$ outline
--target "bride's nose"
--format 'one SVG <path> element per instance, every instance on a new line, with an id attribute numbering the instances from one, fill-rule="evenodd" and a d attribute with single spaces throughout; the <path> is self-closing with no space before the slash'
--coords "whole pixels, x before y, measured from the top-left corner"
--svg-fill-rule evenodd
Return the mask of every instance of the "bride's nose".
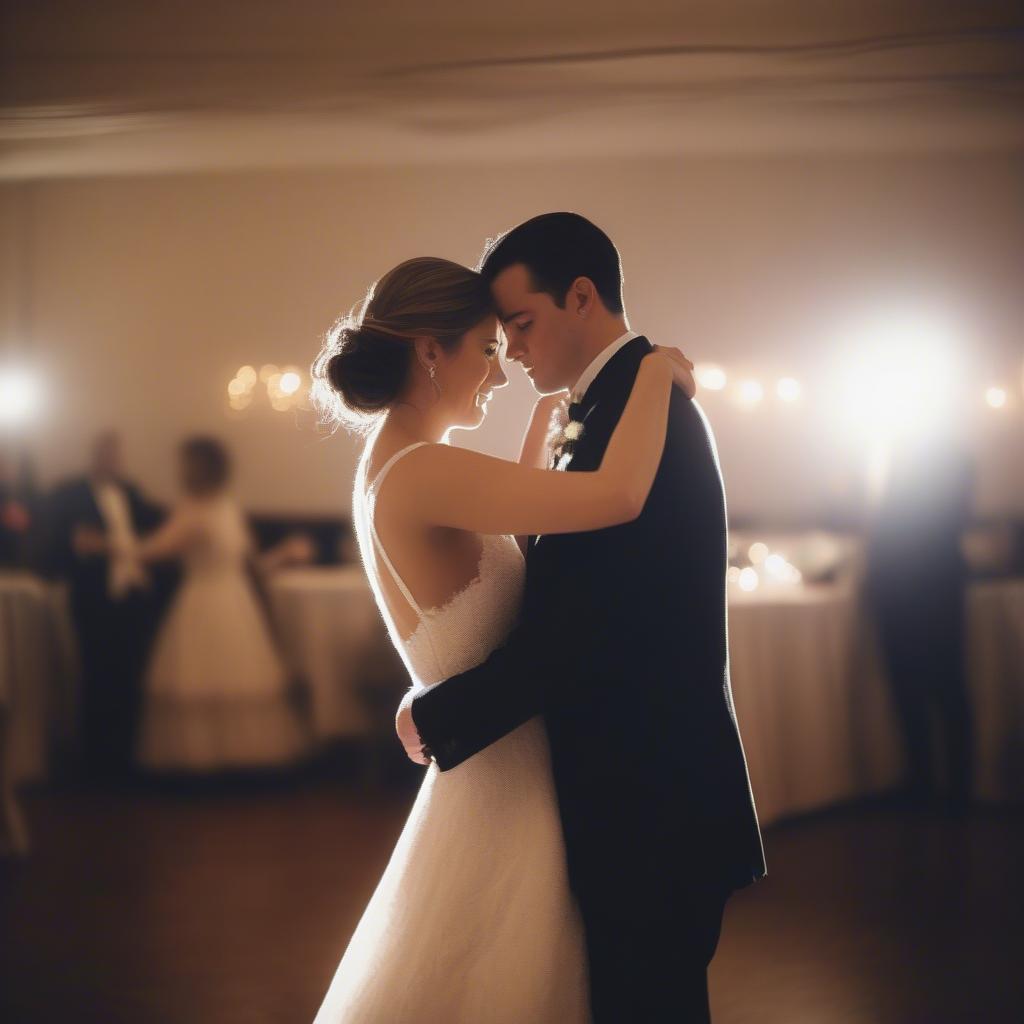
<path id="1" fill-rule="evenodd" d="M 496 364 L 492 374 L 490 383 L 493 388 L 501 388 L 507 386 L 509 382 L 508 378 L 500 364 Z"/>

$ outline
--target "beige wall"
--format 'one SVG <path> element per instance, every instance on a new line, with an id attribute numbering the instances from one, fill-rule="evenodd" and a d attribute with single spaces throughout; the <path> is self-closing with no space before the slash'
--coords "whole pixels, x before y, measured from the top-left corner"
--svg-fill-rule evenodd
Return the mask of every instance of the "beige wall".
<path id="1" fill-rule="evenodd" d="M 1024 245 L 1023 157 L 997 155 L 980 157 L 655 161 L 544 165 L 459 166 L 52 181 L 0 189 L 3 277 L 0 325 L 8 342 L 29 333 L 34 357 L 49 378 L 50 402 L 32 442 L 46 482 L 79 466 L 90 433 L 109 424 L 123 429 L 131 473 L 159 497 L 173 495 L 172 445 L 185 432 L 214 431 L 227 439 L 238 457 L 238 490 L 251 509 L 329 512 L 346 508 L 357 445 L 343 434 L 324 441 L 309 425 L 262 407 L 239 419 L 227 416 L 225 384 L 242 363 L 309 363 L 322 331 L 386 268 L 412 254 L 434 254 L 473 263 L 485 237 L 537 212 L 559 208 L 579 209 L 606 228 L 622 251 L 627 278 L 626 297 L 634 328 L 743 373 L 800 376 L 809 393 L 802 410 L 742 412 L 723 396 L 709 395 L 704 403 L 717 431 L 733 514 L 802 519 L 841 499 L 843 477 L 855 467 L 828 430 L 833 337 L 852 313 L 898 294 L 957 313 L 973 394 L 998 376 L 1016 387 L 1017 412 L 1000 417 L 964 410 L 964 427 L 981 459 L 980 511 L 1023 510 L 1021 383 Z M 501 455 L 512 456 L 531 400 L 526 380 L 516 371 L 482 429 L 462 441 Z M 17 297 L 31 283 L 30 304 Z"/>

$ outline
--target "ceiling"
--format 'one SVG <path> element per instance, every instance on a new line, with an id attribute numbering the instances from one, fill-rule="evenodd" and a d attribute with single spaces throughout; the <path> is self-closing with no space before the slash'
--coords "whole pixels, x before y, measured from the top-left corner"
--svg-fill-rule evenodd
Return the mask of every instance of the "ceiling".
<path id="1" fill-rule="evenodd" d="M 1024 4 L 832 0 L 698 0 L 617 0 L 521 0 L 513 6 L 451 0 L 429 3 L 225 2 L 4 0 L 0 68 L 0 176 L 8 180 L 58 176 L 388 162 L 528 160 L 602 155 L 1024 148 Z"/>

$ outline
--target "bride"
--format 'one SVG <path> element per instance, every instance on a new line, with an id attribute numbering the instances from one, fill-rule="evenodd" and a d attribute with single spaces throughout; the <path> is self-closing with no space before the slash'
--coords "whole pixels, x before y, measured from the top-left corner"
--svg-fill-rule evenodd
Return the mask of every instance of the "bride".
<path id="1" fill-rule="evenodd" d="M 495 389 L 505 386 L 497 318 L 488 287 L 479 274 L 446 260 L 420 257 L 397 265 L 370 290 L 360 314 L 336 323 L 313 366 L 314 392 L 322 408 L 352 429 L 369 434 L 354 482 L 353 516 L 363 562 L 388 630 L 417 690 L 477 665 L 505 640 L 518 614 L 524 575 L 523 545 L 530 534 L 587 531 L 620 524 L 639 516 L 662 456 L 672 380 L 692 392 L 691 363 L 670 349 L 646 356 L 599 471 L 566 473 L 546 471 L 548 427 L 565 393 L 537 401 L 517 464 L 448 445 L 450 430 L 477 428 Z M 561 831 L 543 722 L 536 717 L 448 773 L 430 766 L 392 856 L 342 958 L 314 1024 L 505 1024 L 581 1024 L 589 1019 L 584 939 L 568 884 Z"/>

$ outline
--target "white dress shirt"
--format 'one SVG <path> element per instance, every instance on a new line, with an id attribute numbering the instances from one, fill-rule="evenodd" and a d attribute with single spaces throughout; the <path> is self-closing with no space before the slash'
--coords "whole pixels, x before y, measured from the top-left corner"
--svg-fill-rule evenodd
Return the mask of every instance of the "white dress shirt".
<path id="1" fill-rule="evenodd" d="M 111 549 L 108 559 L 108 595 L 115 599 L 122 597 L 130 588 L 146 586 L 147 578 L 145 572 L 135 555 L 137 540 L 132 524 L 129 504 L 123 488 L 113 482 L 101 482 L 93 481 L 92 486 L 93 494 L 111 541 Z"/>
<path id="2" fill-rule="evenodd" d="M 637 332 L 627 331 L 601 351 L 592 361 L 584 371 L 571 391 L 570 402 L 575 403 L 581 401 L 591 384 L 610 359 L 625 345 L 632 340 L 640 336 Z"/>

